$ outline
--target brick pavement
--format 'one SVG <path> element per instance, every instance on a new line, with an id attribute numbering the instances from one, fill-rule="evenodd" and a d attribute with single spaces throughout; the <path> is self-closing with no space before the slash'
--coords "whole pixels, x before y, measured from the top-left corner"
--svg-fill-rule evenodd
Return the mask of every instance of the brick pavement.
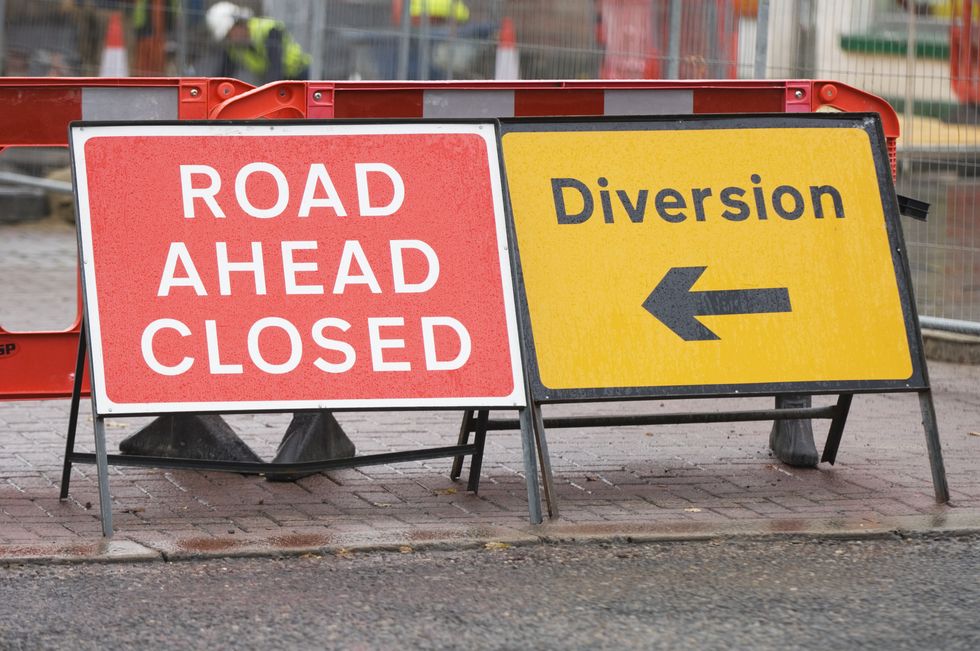
<path id="1" fill-rule="evenodd" d="M 448 480 L 449 459 L 336 471 L 285 484 L 237 474 L 110 467 L 116 536 L 110 545 L 101 540 L 95 467 L 75 466 L 69 501 L 57 500 L 69 401 L 0 402 L 0 561 L 29 558 L 151 558 L 222 554 L 259 554 L 331 549 L 529 542 L 542 539 L 633 537 L 700 537 L 810 533 L 836 535 L 903 530 L 980 529 L 980 366 L 930 363 L 952 501 L 948 506 L 935 505 L 916 395 L 856 396 L 836 466 L 801 471 L 772 460 L 767 449 L 769 424 L 761 423 L 553 430 L 548 433 L 562 517 L 537 528 L 528 525 L 520 441 L 516 431 L 489 434 L 479 496 L 467 493 L 465 483 Z M 73 232 L 65 226 L 47 223 L 0 227 L 0 324 L 28 329 L 68 323 L 74 313 Z M 337 417 L 363 454 L 451 444 L 456 440 L 459 412 L 343 412 Z M 770 400 L 744 399 L 736 401 L 654 401 L 546 407 L 545 414 L 610 414 L 771 406 Z M 260 456 L 270 459 L 290 416 L 281 414 L 229 415 L 228 421 Z M 109 451 L 149 419 L 108 420 Z M 91 416 L 86 402 L 80 417 L 78 450 L 92 451 Z M 820 447 L 828 426 L 824 420 L 815 426 Z"/>

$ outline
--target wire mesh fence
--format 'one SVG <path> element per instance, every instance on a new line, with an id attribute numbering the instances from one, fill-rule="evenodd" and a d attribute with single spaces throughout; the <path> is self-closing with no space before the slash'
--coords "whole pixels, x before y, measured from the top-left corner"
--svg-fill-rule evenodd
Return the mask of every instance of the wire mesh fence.
<path id="1" fill-rule="evenodd" d="M 980 323 L 980 112 L 980 0 L 239 0 L 244 13 L 272 18 L 304 54 L 304 76 L 323 79 L 451 79 L 794 78 L 834 79 L 884 97 L 900 115 L 898 192 L 933 204 L 928 222 L 905 222 L 919 312 L 925 315 Z M 0 70 L 6 76 L 97 75 L 105 62 L 113 16 L 121 17 L 124 75 L 216 76 L 229 73 L 227 50 L 211 33 L 207 13 L 216 0 L 0 0 Z M 230 74 L 254 84 L 265 81 L 255 70 L 241 64 Z M 499 68 L 498 51 L 514 46 L 515 66 Z"/>

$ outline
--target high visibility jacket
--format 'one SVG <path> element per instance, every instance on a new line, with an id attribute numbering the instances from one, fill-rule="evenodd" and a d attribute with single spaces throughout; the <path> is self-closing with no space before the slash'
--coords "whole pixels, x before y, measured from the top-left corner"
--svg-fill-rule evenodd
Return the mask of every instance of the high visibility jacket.
<path id="1" fill-rule="evenodd" d="M 461 0 L 411 0 L 410 9 L 410 15 L 414 19 L 421 17 L 424 9 L 429 18 L 437 20 L 454 20 L 457 22 L 465 22 L 469 20 L 470 14 L 469 10 L 465 3 Z"/>
<path id="2" fill-rule="evenodd" d="M 274 19 L 265 17 L 254 17 L 246 21 L 251 41 L 251 47 L 231 47 L 228 51 L 229 57 L 238 64 L 259 77 L 263 77 L 269 67 L 269 59 L 266 44 L 270 33 L 274 30 L 278 29 L 282 35 L 282 72 L 288 78 L 296 78 L 309 66 L 310 58 L 302 49 L 300 45 L 288 34 L 283 23 Z"/>

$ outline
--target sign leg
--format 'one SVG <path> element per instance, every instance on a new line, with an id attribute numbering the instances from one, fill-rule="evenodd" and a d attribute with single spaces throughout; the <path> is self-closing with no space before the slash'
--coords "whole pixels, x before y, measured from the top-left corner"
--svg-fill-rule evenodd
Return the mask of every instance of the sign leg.
<path id="1" fill-rule="evenodd" d="M 827 462 L 833 465 L 835 461 L 852 400 L 854 394 L 839 394 L 838 401 L 836 407 L 836 414 L 832 420 L 827 439 L 821 459 L 822 462 Z"/>
<path id="2" fill-rule="evenodd" d="M 557 496 L 554 491 L 554 485 L 549 453 L 546 438 L 545 429 L 540 407 L 532 402 L 529 408 L 533 414 L 533 418 L 538 457 L 540 458 L 542 483 L 549 517 L 553 519 L 559 517 L 559 510 Z"/>
<path id="3" fill-rule="evenodd" d="M 466 445 L 469 441 L 469 434 L 471 430 L 474 410 L 464 410 L 458 438 L 457 445 L 461 446 Z M 455 480 L 460 478 L 464 461 L 464 456 L 455 456 L 450 474 L 450 479 Z"/>
<path id="4" fill-rule="evenodd" d="M 540 524 L 542 520 L 540 498 L 537 475 L 537 468 L 533 427 L 533 418 L 529 407 L 519 410 L 519 419 L 521 431 L 523 458 L 528 499 L 529 517 L 531 524 Z"/>
<path id="5" fill-rule="evenodd" d="M 931 390 L 927 389 L 918 393 L 926 439 L 936 499 L 938 503 L 949 503 L 949 493 L 939 437 L 937 420 Z"/>
<path id="6" fill-rule="evenodd" d="M 482 468 L 483 455 L 486 438 L 489 409 L 482 409 L 478 412 L 475 430 L 474 441 L 477 449 L 472 455 L 467 491 L 477 493 L 479 488 L 480 475 Z"/>
<path id="7" fill-rule="evenodd" d="M 99 492 L 100 511 L 103 534 L 107 538 L 113 536 L 113 531 L 111 507 L 111 499 L 108 484 L 108 469 L 104 418 L 98 415 L 95 419 L 95 438 L 96 458 Z"/>
<path id="8" fill-rule="evenodd" d="M 81 324 L 79 340 L 68 427 L 59 498 L 63 500 L 67 499 L 69 488 L 72 463 L 71 456 L 74 451 L 75 438 L 77 429 L 78 413 L 85 368 L 86 348 L 87 341 L 84 322 Z"/>

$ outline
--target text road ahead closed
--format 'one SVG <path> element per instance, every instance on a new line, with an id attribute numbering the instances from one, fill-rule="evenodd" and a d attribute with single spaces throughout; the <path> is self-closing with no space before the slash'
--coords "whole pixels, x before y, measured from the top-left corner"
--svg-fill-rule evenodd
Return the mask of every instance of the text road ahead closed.
<path id="1" fill-rule="evenodd" d="M 116 413 L 179 410 L 410 405 L 520 404 L 523 395 L 493 127 L 476 125 L 356 127 L 339 125 L 265 126 L 78 126 L 73 134 L 93 353 L 105 376 L 96 381 L 97 399 Z"/>

